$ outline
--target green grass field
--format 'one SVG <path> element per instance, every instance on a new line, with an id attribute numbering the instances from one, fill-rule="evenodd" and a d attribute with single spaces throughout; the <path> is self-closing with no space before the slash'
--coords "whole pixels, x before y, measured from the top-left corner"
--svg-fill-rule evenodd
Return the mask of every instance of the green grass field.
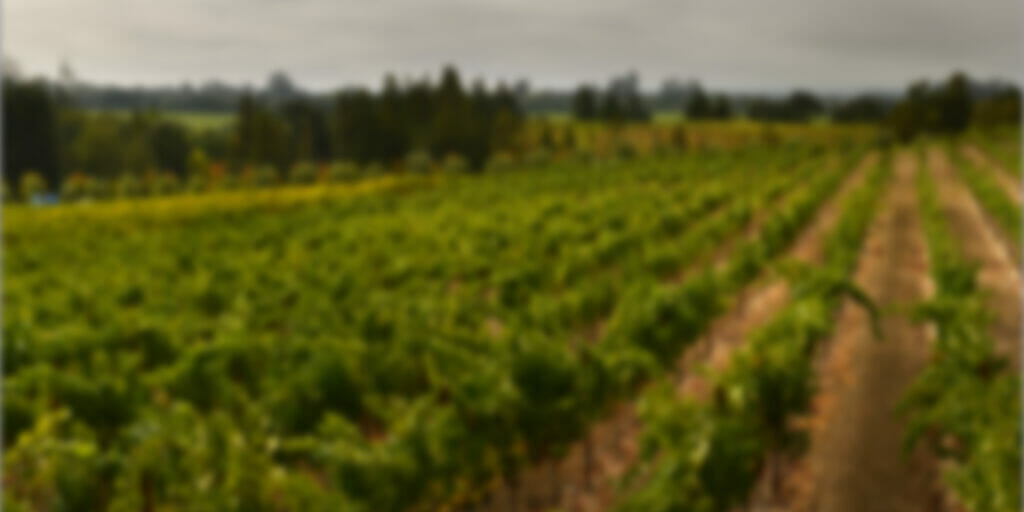
<path id="1" fill-rule="evenodd" d="M 159 116 L 180 124 L 193 131 L 214 130 L 224 130 L 229 128 L 234 118 L 234 113 L 208 112 L 182 111 L 161 111 Z M 92 109 L 90 112 L 98 114 L 105 114 L 126 117 L 131 115 L 132 111 L 126 110 Z"/>

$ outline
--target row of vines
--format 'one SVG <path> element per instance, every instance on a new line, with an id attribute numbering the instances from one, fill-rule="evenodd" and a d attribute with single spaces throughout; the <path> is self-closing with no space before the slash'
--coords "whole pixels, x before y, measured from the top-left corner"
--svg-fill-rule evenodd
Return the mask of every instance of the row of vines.
<path id="1" fill-rule="evenodd" d="M 922 443 L 942 461 L 944 478 L 953 500 L 974 511 L 1008 511 L 1020 509 L 1021 419 L 1019 374 L 1005 355 L 998 354 L 990 328 L 994 315 L 987 306 L 989 296 L 977 283 L 978 264 L 965 255 L 961 244 L 950 231 L 935 183 L 928 173 L 918 173 L 918 195 L 936 290 L 933 298 L 917 306 L 915 313 L 919 320 L 935 326 L 937 333 L 930 362 L 917 378 L 904 399 L 902 408 L 909 421 L 906 442 L 908 448 Z M 1009 198 L 980 170 L 960 161 L 960 174 L 981 204 L 996 222 L 1019 239 L 1020 208 L 1009 204 Z"/>
<path id="2" fill-rule="evenodd" d="M 360 193 L 286 196 L 274 191 L 250 204 L 242 195 L 223 195 L 223 202 L 160 200 L 61 207 L 33 215 L 23 211 L 4 217 L 4 505 L 11 510 L 400 510 L 474 501 L 497 479 L 508 479 L 529 462 L 557 456 L 615 401 L 631 396 L 639 384 L 660 375 L 730 296 L 751 279 L 789 242 L 839 184 L 857 154 L 795 145 L 780 151 L 756 150 L 687 157 L 654 157 L 600 166 L 573 164 L 497 176 L 456 176 L 411 186 L 387 185 Z M 766 215 L 758 238 L 737 246 L 725 270 L 705 270 L 715 250 L 734 239 L 759 211 Z"/>

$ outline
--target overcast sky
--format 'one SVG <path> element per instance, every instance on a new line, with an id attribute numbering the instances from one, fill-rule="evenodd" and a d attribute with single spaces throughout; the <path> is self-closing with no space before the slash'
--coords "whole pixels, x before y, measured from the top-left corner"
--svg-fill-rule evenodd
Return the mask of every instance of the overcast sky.
<path id="1" fill-rule="evenodd" d="M 131 84 L 169 84 L 215 78 L 234 83 L 262 84 L 271 70 L 284 69 L 300 85 L 321 91 L 345 84 L 379 85 L 386 70 L 406 74 L 436 73 L 443 63 L 453 62 L 468 76 L 529 80 L 533 87 L 566 87 L 586 80 L 604 84 L 611 75 L 633 68 L 640 73 L 645 88 L 654 88 L 666 77 L 697 78 L 709 86 L 734 90 L 783 89 L 798 85 L 824 90 L 902 86 L 914 77 L 943 77 L 955 67 L 976 76 L 1019 79 L 1022 57 L 1020 0 L 630 0 L 573 1 L 559 0 L 382 0 L 360 1 L 320 0 L 6 0 L 3 4 L 3 54 L 14 59 L 23 73 L 55 76 L 60 62 L 66 60 L 82 80 Z"/>

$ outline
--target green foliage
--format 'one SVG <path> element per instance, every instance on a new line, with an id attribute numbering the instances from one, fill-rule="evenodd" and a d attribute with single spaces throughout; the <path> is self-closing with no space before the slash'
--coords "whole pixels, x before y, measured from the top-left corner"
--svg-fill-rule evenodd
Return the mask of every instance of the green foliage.
<path id="1" fill-rule="evenodd" d="M 132 173 L 125 173 L 118 177 L 114 184 L 114 192 L 117 197 L 124 198 L 141 196 L 144 190 L 142 181 Z"/>
<path id="2" fill-rule="evenodd" d="M 833 110 L 831 118 L 835 121 L 841 123 L 856 123 L 877 122 L 884 121 L 888 112 L 889 106 L 883 98 L 868 94 L 863 94 L 850 99 L 841 103 Z"/>
<path id="3" fill-rule="evenodd" d="M 206 154 L 202 149 L 194 148 L 189 153 L 186 165 L 188 178 L 204 179 L 209 173 L 210 162 Z"/>
<path id="4" fill-rule="evenodd" d="M 410 153 L 405 160 L 405 167 L 412 172 L 423 173 L 431 170 L 432 160 L 429 153 L 425 151 L 420 150 Z"/>
<path id="5" fill-rule="evenodd" d="M 491 156 L 488 162 L 486 168 L 489 171 L 493 171 L 498 172 L 511 170 L 515 167 L 516 163 L 514 156 L 506 152 L 499 152 Z"/>
<path id="6" fill-rule="evenodd" d="M 1008 127 L 994 128 L 976 132 L 971 140 L 982 148 L 992 157 L 1007 171 L 1018 177 L 1024 172 L 1021 159 L 1021 133 L 1019 127 Z"/>
<path id="7" fill-rule="evenodd" d="M 634 73 L 629 73 L 622 76 L 613 78 L 606 89 L 602 90 L 590 85 L 583 85 L 575 90 L 572 100 L 572 113 L 578 120 L 600 120 L 615 123 L 626 121 L 647 121 L 650 117 L 650 113 L 639 89 L 639 77 Z M 553 149 L 548 145 L 545 149 Z"/>
<path id="8" fill-rule="evenodd" d="M 971 118 L 973 105 L 970 96 L 968 79 L 964 74 L 957 72 L 951 75 L 946 82 L 937 87 L 932 87 L 925 81 L 916 82 L 909 87 L 904 98 L 890 112 L 887 119 L 887 124 L 899 140 L 907 141 L 922 133 L 956 134 L 962 132 L 966 129 Z"/>
<path id="9" fill-rule="evenodd" d="M 980 169 L 955 152 L 956 157 L 954 163 L 959 174 L 987 213 L 991 216 L 1007 236 L 1019 246 L 1021 242 L 1022 227 L 1022 219 L 1021 206 L 1012 200 L 1008 192 L 1003 189 L 1001 184 L 991 173 L 1000 171 L 989 169 Z"/>
<path id="10" fill-rule="evenodd" d="M 146 184 L 147 194 L 157 196 L 168 195 L 177 192 L 179 186 L 179 182 L 177 175 L 167 172 L 158 172 L 147 176 Z"/>
<path id="11" fill-rule="evenodd" d="M 153 130 L 152 139 L 152 150 L 154 159 L 157 166 L 161 171 L 171 172 L 179 176 L 184 176 L 186 172 L 190 150 L 189 142 L 186 130 L 180 124 L 169 122 L 162 122 Z"/>
<path id="12" fill-rule="evenodd" d="M 42 415 L 31 429 L 23 434 L 14 445 L 10 445 L 5 449 L 4 460 L 5 473 L 11 477 L 5 483 L 5 507 L 14 506 L 22 507 L 26 510 L 71 510 L 90 509 L 99 499 L 104 487 L 96 485 L 96 476 L 106 474 L 110 465 L 88 431 L 71 423 L 71 412 L 66 409 L 59 409 Z M 13 499 L 14 495 L 24 498 L 19 500 Z"/>
<path id="13" fill-rule="evenodd" d="M 1017 87 L 1012 86 L 989 98 L 977 101 L 972 112 L 972 124 L 986 128 L 991 127 L 1011 125 L 1020 125 L 1021 115 L 1021 92 Z"/>
<path id="14" fill-rule="evenodd" d="M 806 122 L 824 113 L 825 107 L 821 100 L 811 92 L 804 90 L 795 90 L 783 99 L 763 98 L 755 99 L 748 108 L 748 116 L 754 119 L 770 121 L 787 121 Z"/>
<path id="15" fill-rule="evenodd" d="M 337 183 L 354 181 L 359 177 L 359 168 L 355 163 L 342 161 L 340 162 L 332 162 L 329 166 L 327 172 L 329 181 Z"/>
<path id="16" fill-rule="evenodd" d="M 537 148 L 530 151 L 524 158 L 524 162 L 529 166 L 537 167 L 547 165 L 551 160 L 551 155 L 549 151 L 541 148 Z"/>
<path id="17" fill-rule="evenodd" d="M 76 215 L 71 223 L 33 215 L 5 219 L 5 305 L 3 317 L 5 471 L 5 500 L 13 507 L 106 510 L 378 510 L 435 509 L 473 502 L 494 478 L 510 476 L 529 461 L 558 455 L 616 400 L 632 395 L 638 384 L 656 377 L 700 334 L 704 325 L 754 273 L 705 268 L 716 249 L 742 231 L 754 209 L 763 207 L 776 233 L 758 245 L 755 271 L 778 254 L 839 182 L 842 172 L 821 170 L 821 159 L 795 147 L 780 151 L 637 160 L 603 167 L 562 163 L 541 169 L 472 178 L 452 177 L 444 187 L 411 185 L 329 201 L 258 203 L 255 194 L 223 194 L 223 203 L 196 203 L 195 198 L 96 205 L 80 212 L 59 207 L 43 213 Z M 731 442 L 746 424 L 714 419 L 713 446 L 704 477 L 720 495 L 734 471 L 750 472 L 746 446 Z M 655 284 L 684 270 L 687 277 L 678 283 Z M 743 188 L 753 173 L 759 186 Z"/>
<path id="18" fill-rule="evenodd" d="M 466 172 L 469 169 L 467 160 L 458 154 L 448 154 L 443 161 L 441 167 L 444 172 L 454 174 Z"/>
<path id="19" fill-rule="evenodd" d="M 249 95 L 245 95 L 240 99 L 236 119 L 235 132 L 232 137 L 231 153 L 233 161 L 240 165 L 272 166 L 279 171 L 286 170 L 295 159 L 295 155 L 290 151 L 288 126 L 285 121 L 266 105 Z"/>
<path id="20" fill-rule="evenodd" d="M 292 166 L 288 176 L 289 182 L 299 184 L 311 184 L 317 181 L 319 172 L 316 165 L 307 161 L 299 162 Z"/>
<path id="21" fill-rule="evenodd" d="M 464 87 L 457 71 L 449 66 L 444 68 L 436 86 L 426 81 L 402 84 L 390 76 L 386 78 L 383 91 L 376 95 L 364 90 L 343 91 L 334 97 L 330 115 L 334 157 L 356 161 L 360 166 L 375 163 L 386 166 L 405 158 L 413 148 L 425 148 L 433 159 L 440 159 L 451 153 L 460 154 L 470 169 L 479 170 L 494 151 L 510 149 L 514 144 L 522 123 L 522 114 L 514 96 L 503 86 L 489 92 L 478 84 L 468 90 Z"/>
<path id="22" fill-rule="evenodd" d="M 209 186 L 208 180 L 199 174 L 190 174 L 187 179 L 184 185 L 184 190 L 191 193 L 199 193 L 208 190 Z"/>
<path id="23" fill-rule="evenodd" d="M 723 94 L 718 94 L 710 96 L 698 85 L 691 93 L 686 105 L 685 112 L 686 118 L 690 120 L 718 120 L 727 119 L 732 116 L 732 107 L 727 96 Z"/>
<path id="24" fill-rule="evenodd" d="M 674 124 L 670 132 L 669 141 L 670 147 L 678 151 L 685 150 L 688 146 L 687 135 L 684 127 L 680 124 Z"/>
<path id="25" fill-rule="evenodd" d="M 976 264 L 965 260 L 947 227 L 935 187 L 926 174 L 920 173 L 918 187 L 919 199 L 937 291 L 935 298 L 917 306 L 916 316 L 919 320 L 928 322 L 938 328 L 931 361 L 913 382 L 900 406 L 909 421 L 905 438 L 906 449 L 923 443 L 939 457 L 951 462 L 943 476 L 957 498 L 970 511 L 1011 511 L 1020 509 L 1021 428 L 1020 421 L 1020 378 L 1004 358 L 997 354 L 989 329 L 991 314 L 985 307 L 986 298 L 975 282 Z"/>
<path id="26" fill-rule="evenodd" d="M 383 165 L 377 162 L 372 162 L 363 169 L 364 174 L 368 176 L 381 176 L 387 172 L 387 168 Z"/>
<path id="27" fill-rule="evenodd" d="M 31 200 L 35 195 L 46 191 L 47 187 L 46 183 L 42 175 L 37 172 L 31 170 L 27 170 L 21 174 L 19 185 L 19 193 L 22 200 L 27 201 Z"/>
<path id="28" fill-rule="evenodd" d="M 38 173 L 46 183 L 55 188 L 61 183 L 63 177 L 61 160 L 64 156 L 62 150 L 60 122 L 56 101 L 43 81 L 22 82 L 8 78 L 5 73 L 3 84 L 3 164 L 4 182 L 13 187 L 20 185 L 23 173 L 32 170 Z"/>
<path id="29" fill-rule="evenodd" d="M 623 511 L 682 511 L 709 512 L 729 509 L 736 501 L 737 489 L 749 489 L 759 473 L 757 458 L 762 449 L 760 437 L 754 424 L 732 416 L 708 414 L 702 405 L 689 401 L 675 401 L 672 386 L 662 386 L 645 394 L 638 407 L 638 413 L 646 425 L 654 426 L 645 430 L 641 446 L 641 457 L 646 460 L 658 460 L 657 464 L 638 468 L 646 478 L 644 485 L 631 493 L 628 499 L 616 508 Z"/>
<path id="30" fill-rule="evenodd" d="M 279 172 L 274 166 L 268 165 L 260 165 L 250 170 L 249 175 L 245 178 L 248 185 L 256 187 L 268 187 L 276 185 L 280 182 L 281 178 Z"/>
<path id="31" fill-rule="evenodd" d="M 70 202 L 77 201 L 90 197 L 90 184 L 91 178 L 83 176 L 71 176 L 63 182 L 60 192 L 62 200 Z"/>
<path id="32" fill-rule="evenodd" d="M 620 309 L 610 321 L 609 332 L 612 337 L 619 336 L 651 353 L 657 360 L 669 363 L 680 349 L 679 344 L 695 340 L 707 324 L 722 308 L 722 291 L 718 289 L 719 284 L 708 273 L 677 287 L 646 289 L 640 289 L 635 299 L 625 301 L 626 307 Z"/>
<path id="33" fill-rule="evenodd" d="M 577 119 L 585 121 L 595 119 L 598 113 L 598 93 L 594 87 L 585 85 L 578 87 L 573 96 L 572 106 L 573 114 Z"/>
<path id="34" fill-rule="evenodd" d="M 832 247 L 819 270 L 798 269 L 787 272 L 792 288 L 791 301 L 765 325 L 753 332 L 725 369 L 708 376 L 714 385 L 711 402 L 697 402 L 678 398 L 672 386 L 657 387 L 643 396 L 639 410 L 644 426 L 641 442 L 641 462 L 627 477 L 627 483 L 638 480 L 616 509 L 627 511 L 725 511 L 745 503 L 769 455 L 798 446 L 799 435 L 790 428 L 788 418 L 807 409 L 813 390 L 814 376 L 812 355 L 817 344 L 829 334 L 832 326 L 831 317 L 843 296 L 852 293 L 873 312 L 873 306 L 845 277 L 852 271 L 886 175 L 881 166 L 870 175 L 867 183 L 844 202 L 836 229 L 827 235 L 826 246 Z M 810 212 L 831 189 L 825 188 L 806 199 Z M 746 263 L 728 265 L 727 269 L 747 268 L 752 260 L 741 251 L 732 260 Z M 788 243 L 787 238 L 777 238 L 762 254 L 774 254 Z M 802 216 L 787 216 L 784 211 L 777 217 L 800 225 Z M 725 275 L 740 275 L 749 280 L 754 273 L 726 270 Z"/>

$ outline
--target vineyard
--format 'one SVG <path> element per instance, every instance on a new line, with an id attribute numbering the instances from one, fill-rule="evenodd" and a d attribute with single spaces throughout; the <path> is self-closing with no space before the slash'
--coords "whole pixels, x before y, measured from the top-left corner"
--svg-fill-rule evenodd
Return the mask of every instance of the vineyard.
<path id="1" fill-rule="evenodd" d="M 759 132 L 735 148 L 644 152 L 612 158 L 563 158 L 482 174 L 404 173 L 345 183 L 323 183 L 34 208 L 12 204 L 3 210 L 3 505 L 10 511 L 564 510 L 675 511 L 778 510 L 1020 510 L 1020 462 L 1021 212 L 1019 131 L 925 140 L 906 146 L 822 137 L 763 145 Z"/>

